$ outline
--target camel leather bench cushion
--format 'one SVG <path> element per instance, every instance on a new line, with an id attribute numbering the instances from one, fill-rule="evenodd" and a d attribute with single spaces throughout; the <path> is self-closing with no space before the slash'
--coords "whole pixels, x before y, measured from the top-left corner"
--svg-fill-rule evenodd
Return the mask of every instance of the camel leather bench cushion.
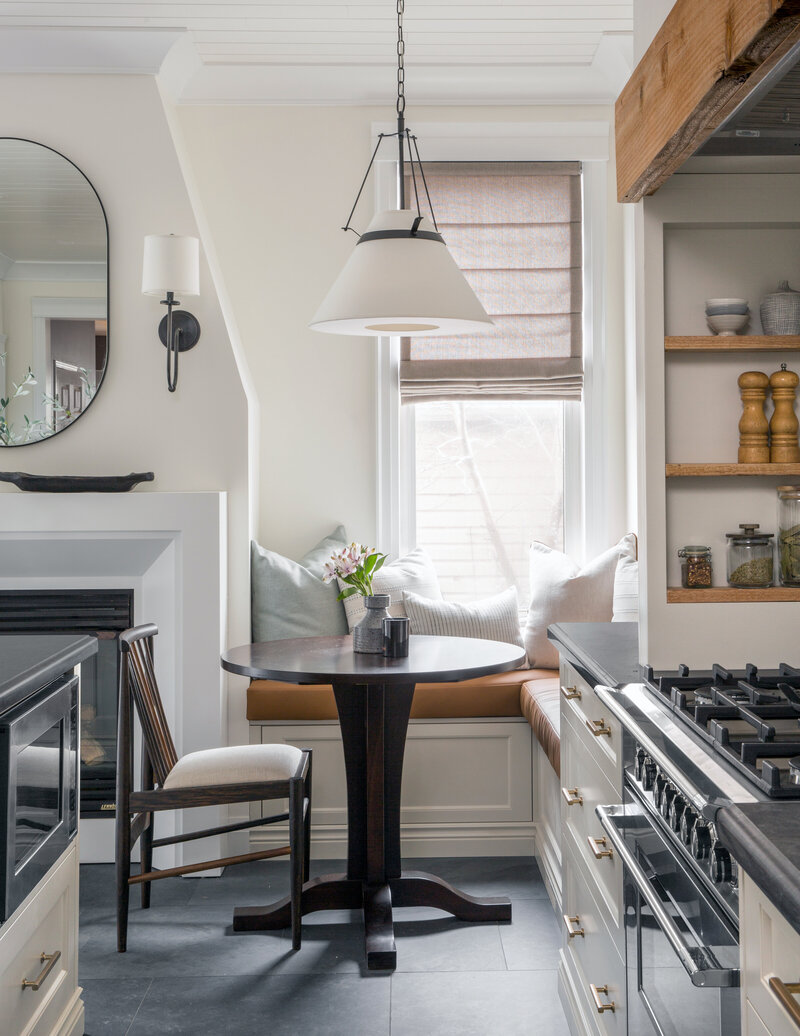
<path id="1" fill-rule="evenodd" d="M 558 675 L 549 673 L 550 679 L 540 679 L 527 681 L 522 685 L 520 693 L 520 707 L 556 774 L 560 776 L 560 688 Z"/>
<path id="2" fill-rule="evenodd" d="M 439 719 L 495 717 L 518 717 L 524 715 L 521 706 L 521 690 L 525 684 L 542 682 L 558 684 L 558 674 L 551 670 L 523 669 L 469 680 L 443 683 L 417 683 L 411 713 L 411 719 Z M 247 691 L 247 719 L 251 721 L 316 721 L 337 719 L 337 714 L 332 687 L 328 685 L 299 685 L 270 680 L 252 680 Z"/>

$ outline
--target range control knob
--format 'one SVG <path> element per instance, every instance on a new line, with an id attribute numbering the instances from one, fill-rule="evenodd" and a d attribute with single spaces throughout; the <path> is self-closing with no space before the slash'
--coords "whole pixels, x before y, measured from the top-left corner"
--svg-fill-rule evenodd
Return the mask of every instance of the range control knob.
<path id="1" fill-rule="evenodd" d="M 668 818 L 671 829 L 676 832 L 680 831 L 682 816 L 686 808 L 686 803 L 684 798 L 677 793 L 672 800 Z"/>
<path id="2" fill-rule="evenodd" d="M 661 803 L 664 790 L 667 783 L 667 779 L 658 769 L 654 778 L 653 792 L 654 796 L 654 801 L 656 809 L 660 810 Z"/>
<path id="3" fill-rule="evenodd" d="M 646 757 L 643 764 L 642 771 L 641 782 L 643 789 L 648 791 L 653 789 L 656 775 L 656 765 L 650 757 Z"/>
<path id="4" fill-rule="evenodd" d="M 680 820 L 680 838 L 685 845 L 689 846 L 691 843 L 694 826 L 698 818 L 698 814 L 694 810 L 687 806 L 683 811 Z"/>
<path id="5" fill-rule="evenodd" d="M 698 819 L 695 823 L 692 831 L 691 840 L 691 852 L 694 857 L 699 860 L 707 858 L 709 854 L 711 845 L 711 837 L 709 827 L 705 821 Z"/>
<path id="6" fill-rule="evenodd" d="M 659 808 L 661 814 L 664 819 L 668 819 L 670 814 L 671 805 L 677 794 L 676 788 L 668 781 L 664 787 L 661 796 Z"/>
<path id="7" fill-rule="evenodd" d="M 712 881 L 716 884 L 729 883 L 732 879 L 732 864 L 730 855 L 727 849 L 718 842 L 715 842 L 711 849 L 709 867 L 709 871 Z"/>

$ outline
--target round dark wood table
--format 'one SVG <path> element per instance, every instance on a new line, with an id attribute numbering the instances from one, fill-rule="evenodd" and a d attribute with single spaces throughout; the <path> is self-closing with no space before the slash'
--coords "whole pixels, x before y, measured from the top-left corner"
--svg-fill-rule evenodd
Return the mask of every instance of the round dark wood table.
<path id="1" fill-rule="evenodd" d="M 506 897 L 475 898 L 458 891 L 443 880 L 425 872 L 401 871 L 400 808 L 403 755 L 414 689 L 417 682 L 452 682 L 512 670 L 525 660 L 524 650 L 513 645 L 487 640 L 412 635 L 407 658 L 389 659 L 379 655 L 353 653 L 351 636 L 295 639 L 252 644 L 230 649 L 221 655 L 223 669 L 245 676 L 301 684 L 332 684 L 342 733 L 347 785 L 348 844 L 347 872 L 321 876 L 305 883 L 302 894 L 302 913 L 328 909 L 363 909 L 368 969 L 389 971 L 397 966 L 392 907 L 422 906 L 437 907 L 464 921 L 511 921 L 511 903 Z M 233 926 L 235 931 L 269 930 L 290 926 L 289 897 L 269 906 L 235 908 Z"/>

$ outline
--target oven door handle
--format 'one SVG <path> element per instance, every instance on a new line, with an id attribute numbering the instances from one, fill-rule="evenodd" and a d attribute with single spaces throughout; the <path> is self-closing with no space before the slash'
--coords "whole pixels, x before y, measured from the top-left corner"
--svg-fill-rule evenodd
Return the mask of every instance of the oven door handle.
<path id="1" fill-rule="evenodd" d="M 725 987 L 738 986 L 740 981 L 739 969 L 724 969 L 710 965 L 707 952 L 703 947 L 690 946 L 686 943 L 680 930 L 675 922 L 656 895 L 648 878 L 618 830 L 613 818 L 619 815 L 623 807 L 598 805 L 595 811 L 605 832 L 633 882 L 652 912 L 657 922 L 695 986 L 702 987 Z"/>

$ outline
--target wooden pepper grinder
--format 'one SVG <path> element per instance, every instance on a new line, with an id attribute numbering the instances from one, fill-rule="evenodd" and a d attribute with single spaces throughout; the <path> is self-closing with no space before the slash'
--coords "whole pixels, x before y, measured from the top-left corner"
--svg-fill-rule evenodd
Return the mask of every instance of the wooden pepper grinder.
<path id="1" fill-rule="evenodd" d="M 770 421 L 770 462 L 775 463 L 800 463 L 800 445 L 798 445 L 798 420 L 794 409 L 798 384 L 800 377 L 795 373 L 787 370 L 785 362 L 779 371 L 774 372 L 770 378 L 774 408 L 774 412 Z"/>
<path id="2" fill-rule="evenodd" d="M 738 379 L 743 408 L 743 412 L 738 426 L 739 436 L 738 463 L 770 463 L 770 450 L 768 437 L 769 427 L 764 408 L 770 381 L 765 373 L 757 371 L 748 371 L 741 374 Z"/>

